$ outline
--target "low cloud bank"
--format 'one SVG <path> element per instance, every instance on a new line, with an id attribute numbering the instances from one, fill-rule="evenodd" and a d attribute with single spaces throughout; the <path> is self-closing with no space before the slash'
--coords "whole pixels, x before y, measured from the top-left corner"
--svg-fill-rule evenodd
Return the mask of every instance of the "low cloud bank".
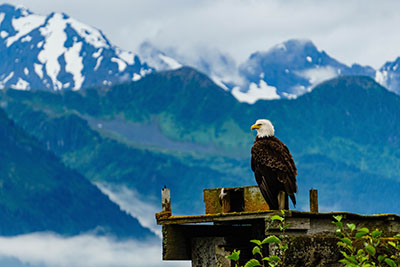
<path id="1" fill-rule="evenodd" d="M 11 262 L 11 259 L 16 259 L 23 264 L 18 266 L 78 266 L 89 267 L 94 266 L 98 267 L 107 266 L 147 266 L 151 267 L 186 266 L 190 266 L 190 262 L 162 262 L 161 244 L 157 242 L 145 242 L 133 240 L 126 240 L 122 241 L 109 237 L 101 237 L 88 234 L 69 237 L 64 237 L 51 233 L 34 233 L 11 237 L 0 237 L 0 262 Z"/>
<path id="2" fill-rule="evenodd" d="M 130 189 L 123 185 L 118 185 L 98 182 L 94 184 L 106 195 L 123 210 L 138 220 L 141 225 L 149 229 L 161 238 L 161 227 L 156 224 L 155 213 L 161 211 L 161 203 L 158 207 L 150 201 L 149 197 L 141 195 L 136 191 Z M 145 198 L 147 202 L 143 201 Z"/>

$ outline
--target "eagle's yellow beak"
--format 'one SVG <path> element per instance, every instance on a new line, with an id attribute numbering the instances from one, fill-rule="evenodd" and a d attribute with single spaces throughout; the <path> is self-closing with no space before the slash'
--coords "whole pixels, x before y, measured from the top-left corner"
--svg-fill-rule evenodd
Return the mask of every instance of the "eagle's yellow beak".
<path id="1" fill-rule="evenodd" d="M 260 125 L 255 124 L 251 126 L 251 130 L 258 129 L 260 128 Z"/>

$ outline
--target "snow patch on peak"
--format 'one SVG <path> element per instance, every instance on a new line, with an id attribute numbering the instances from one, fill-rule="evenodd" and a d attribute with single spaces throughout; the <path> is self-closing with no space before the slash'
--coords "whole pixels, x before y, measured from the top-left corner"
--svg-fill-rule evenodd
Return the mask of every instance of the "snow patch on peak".
<path id="1" fill-rule="evenodd" d="M 30 42 L 32 39 L 33 38 L 29 35 L 27 35 L 21 39 L 21 42 Z"/>
<path id="2" fill-rule="evenodd" d="M 172 68 L 172 70 L 181 68 L 182 66 L 178 61 L 170 57 L 164 55 L 160 53 L 158 56 L 164 63 L 168 65 L 171 70 Z"/>
<path id="3" fill-rule="evenodd" d="M 232 91 L 232 94 L 238 101 L 247 103 L 252 104 L 259 100 L 265 100 L 280 99 L 280 97 L 277 93 L 277 88 L 272 86 L 269 86 L 264 80 L 260 80 L 258 85 L 255 83 L 251 83 L 247 92 L 244 92 L 240 91 L 239 87 L 234 87 Z"/>
<path id="4" fill-rule="evenodd" d="M 118 50 L 117 48 L 116 53 L 118 56 L 120 58 L 126 62 L 131 65 L 134 64 L 134 54 L 132 52 L 119 49 Z"/>
<path id="5" fill-rule="evenodd" d="M 137 81 L 141 79 L 142 77 L 142 76 L 136 73 L 134 73 L 132 79 L 132 81 Z"/>
<path id="6" fill-rule="evenodd" d="M 98 58 L 101 54 L 103 50 L 103 48 L 98 49 L 97 51 L 92 54 L 93 59 L 94 58 Z"/>
<path id="7" fill-rule="evenodd" d="M 9 74 L 6 78 L 1 81 L 2 84 L 4 85 L 13 77 L 14 73 L 15 72 L 13 72 L 9 73 Z"/>
<path id="8" fill-rule="evenodd" d="M 382 71 L 376 71 L 375 77 L 375 81 L 383 86 L 387 88 L 389 88 L 389 86 L 387 86 L 388 74 L 388 72 L 384 70 L 380 70 Z"/>
<path id="9" fill-rule="evenodd" d="M 32 14 L 26 14 L 28 15 L 17 18 L 13 18 L 12 20 L 12 24 L 14 28 L 14 29 L 17 33 L 14 35 L 9 37 L 6 41 L 6 46 L 8 47 L 18 40 L 23 36 L 29 33 L 44 23 L 46 18 L 43 16 L 36 15 Z"/>
<path id="10" fill-rule="evenodd" d="M 295 94 L 291 94 L 286 92 L 282 92 L 282 95 L 287 98 L 290 99 L 296 99 L 298 96 Z"/>
<path id="11" fill-rule="evenodd" d="M 29 83 L 21 78 L 18 78 L 18 80 L 16 84 L 10 86 L 11 88 L 19 90 L 29 90 L 30 88 L 30 87 Z"/>
<path id="12" fill-rule="evenodd" d="M 56 79 L 61 67 L 59 64 L 58 59 L 66 50 L 64 44 L 67 39 L 66 33 L 64 31 L 66 27 L 66 22 L 63 17 L 63 15 L 59 13 L 55 13 L 48 21 L 46 26 L 39 29 L 41 33 L 45 38 L 45 43 L 41 52 L 39 53 L 38 58 L 40 62 L 45 64 L 46 71 L 48 75 L 51 79 L 55 90 L 59 90 L 62 89 L 62 83 Z"/>
<path id="13" fill-rule="evenodd" d="M 81 89 L 81 87 L 85 78 L 82 75 L 83 65 L 83 61 L 81 56 L 80 55 L 82 44 L 81 42 L 78 42 L 73 44 L 73 45 L 69 50 L 65 52 L 65 57 L 66 63 L 65 70 L 73 75 L 74 83 L 74 85 L 73 90 L 77 90 Z"/>
<path id="14" fill-rule="evenodd" d="M 5 13 L 0 13 L 0 25 L 4 19 L 5 15 Z"/>
<path id="15" fill-rule="evenodd" d="M 43 79 L 43 65 L 34 63 L 34 67 L 35 73 L 40 77 L 38 78 Z"/>
<path id="16" fill-rule="evenodd" d="M 0 33 L 0 37 L 4 39 L 5 38 L 8 36 L 8 32 L 4 31 L 1 31 Z"/>
<path id="17" fill-rule="evenodd" d="M 118 58 L 113 57 L 112 59 L 111 57 L 111 61 L 116 63 L 118 64 L 118 68 L 119 72 L 121 72 L 125 70 L 127 66 L 127 64 L 122 60 Z"/>
<path id="18" fill-rule="evenodd" d="M 102 61 L 103 57 L 104 56 L 101 56 L 97 58 L 96 65 L 94 69 L 96 72 L 99 67 Z"/>
<path id="19" fill-rule="evenodd" d="M 22 16 L 26 16 L 32 13 L 24 6 L 20 4 L 21 5 L 17 5 L 16 7 L 17 8 L 15 9 L 20 11 Z"/>
<path id="20" fill-rule="evenodd" d="M 72 28 L 76 30 L 77 33 L 84 38 L 86 42 L 92 45 L 96 48 L 109 48 L 109 46 L 107 42 L 100 31 L 97 29 L 93 27 L 89 26 L 74 19 L 70 18 L 68 18 L 68 22 Z"/>
<path id="21" fill-rule="evenodd" d="M 147 70 L 143 68 L 141 68 L 139 74 L 143 77 L 152 72 L 152 70 L 151 69 L 147 69 Z"/>

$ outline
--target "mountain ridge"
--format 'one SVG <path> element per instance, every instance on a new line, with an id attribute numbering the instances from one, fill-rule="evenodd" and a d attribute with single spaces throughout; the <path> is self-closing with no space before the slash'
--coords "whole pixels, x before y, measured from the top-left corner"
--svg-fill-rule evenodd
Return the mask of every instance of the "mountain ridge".
<path id="1" fill-rule="evenodd" d="M 66 236 L 89 232 L 104 235 L 112 234 L 118 237 L 134 236 L 139 239 L 154 238 L 153 234 L 147 229 L 142 227 L 138 221 L 124 212 L 95 186 L 75 170 L 65 167 L 51 151 L 47 151 L 33 138 L 29 136 L 11 120 L 10 121 L 4 111 L 0 108 L 0 155 L 1 159 L 0 166 L 0 214 L 2 219 L 0 225 L 0 234 L 9 236 L 41 231 L 52 231 Z"/>
<path id="2" fill-rule="evenodd" d="M 7 87 L 22 90 L 34 89 L 47 90 L 78 90 L 84 87 L 97 86 L 106 86 L 128 80 L 137 80 L 154 69 L 141 62 L 138 56 L 130 52 L 122 50 L 111 43 L 100 30 L 82 23 L 70 17 L 64 13 L 52 13 L 47 16 L 36 15 L 27 9 L 22 7 L 18 8 L 8 4 L 2 4 L 0 8 L 0 55 L 3 59 L 0 69 L 0 84 L 2 88 Z M 103 81 L 98 79 L 104 77 Z"/>
<path id="3" fill-rule="evenodd" d="M 0 88 L 12 88 L 22 90 L 78 90 L 91 87 L 105 87 L 129 81 L 137 81 L 154 71 L 172 70 L 187 66 L 191 66 L 203 72 L 220 87 L 232 93 L 235 98 L 242 102 L 253 104 L 258 100 L 294 98 L 309 92 L 320 82 L 341 75 L 368 75 L 390 90 L 400 95 L 400 77 L 397 58 L 394 62 L 388 62 L 378 69 L 357 64 L 349 66 L 340 62 L 318 48 L 311 40 L 290 39 L 267 50 L 253 52 L 246 61 L 237 64 L 232 57 L 224 52 L 207 48 L 203 48 L 198 56 L 180 54 L 177 49 L 169 49 L 165 52 L 148 42 L 143 42 L 136 53 L 125 51 L 112 44 L 101 31 L 78 21 L 63 13 L 52 13 L 47 16 L 36 15 L 24 7 L 17 7 L 4 3 L 0 8 L 0 56 L 3 60 L 0 64 Z"/>
<path id="4" fill-rule="evenodd" d="M 154 197 L 159 198 L 159 189 L 165 184 L 174 191 L 175 201 L 174 211 L 184 213 L 202 210 L 201 193 L 204 188 L 247 185 L 255 184 L 249 165 L 250 150 L 254 137 L 249 128 L 256 119 L 269 118 L 275 126 L 276 134 L 291 150 L 299 169 L 300 205 L 305 205 L 308 187 L 321 188 L 324 196 L 321 205 L 327 206 L 337 194 L 341 192 L 336 202 L 347 210 L 355 212 L 377 212 L 372 200 L 358 197 L 362 188 L 370 190 L 369 184 L 379 185 L 379 181 L 389 186 L 384 191 L 391 194 L 400 187 L 398 173 L 400 164 L 398 126 L 399 103 L 400 97 L 377 84 L 372 78 L 351 76 L 339 77 L 321 84 L 310 93 L 295 99 L 261 100 L 252 105 L 239 102 L 228 92 L 215 85 L 207 76 L 189 67 L 177 70 L 153 73 L 136 82 L 113 86 L 106 91 L 99 89 L 87 89 L 76 92 L 27 92 L 8 90 L 1 92 L 0 102 L 7 102 L 7 111 L 16 122 L 42 142 L 44 147 L 50 141 L 49 148 L 57 153 L 69 167 L 77 169 L 92 181 L 121 184 Z M 60 141 L 79 140 L 80 135 L 87 145 L 80 149 L 69 150 L 68 146 L 75 148 L 74 143 L 64 147 Z M 171 143 L 165 146 L 153 138 L 163 138 Z M 346 206 L 345 201 L 354 201 L 354 207 Z M 380 192 L 370 192 L 376 198 Z M 187 207 L 181 203 L 189 203 L 193 206 Z M 380 205 L 387 212 L 390 208 Z M 143 134 L 147 139 L 143 143 Z M 70 125 L 64 130 L 63 125 Z M 368 208 L 362 203 L 369 203 Z"/>

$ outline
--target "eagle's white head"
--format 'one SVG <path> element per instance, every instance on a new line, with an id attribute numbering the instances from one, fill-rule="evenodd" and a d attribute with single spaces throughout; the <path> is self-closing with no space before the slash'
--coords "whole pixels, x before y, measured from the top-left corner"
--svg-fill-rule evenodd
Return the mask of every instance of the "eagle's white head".
<path id="1" fill-rule="evenodd" d="M 274 136 L 274 127 L 270 121 L 265 119 L 258 119 L 255 124 L 251 126 L 251 130 L 257 129 L 257 137 L 261 138 L 263 137 L 267 137 Z"/>

